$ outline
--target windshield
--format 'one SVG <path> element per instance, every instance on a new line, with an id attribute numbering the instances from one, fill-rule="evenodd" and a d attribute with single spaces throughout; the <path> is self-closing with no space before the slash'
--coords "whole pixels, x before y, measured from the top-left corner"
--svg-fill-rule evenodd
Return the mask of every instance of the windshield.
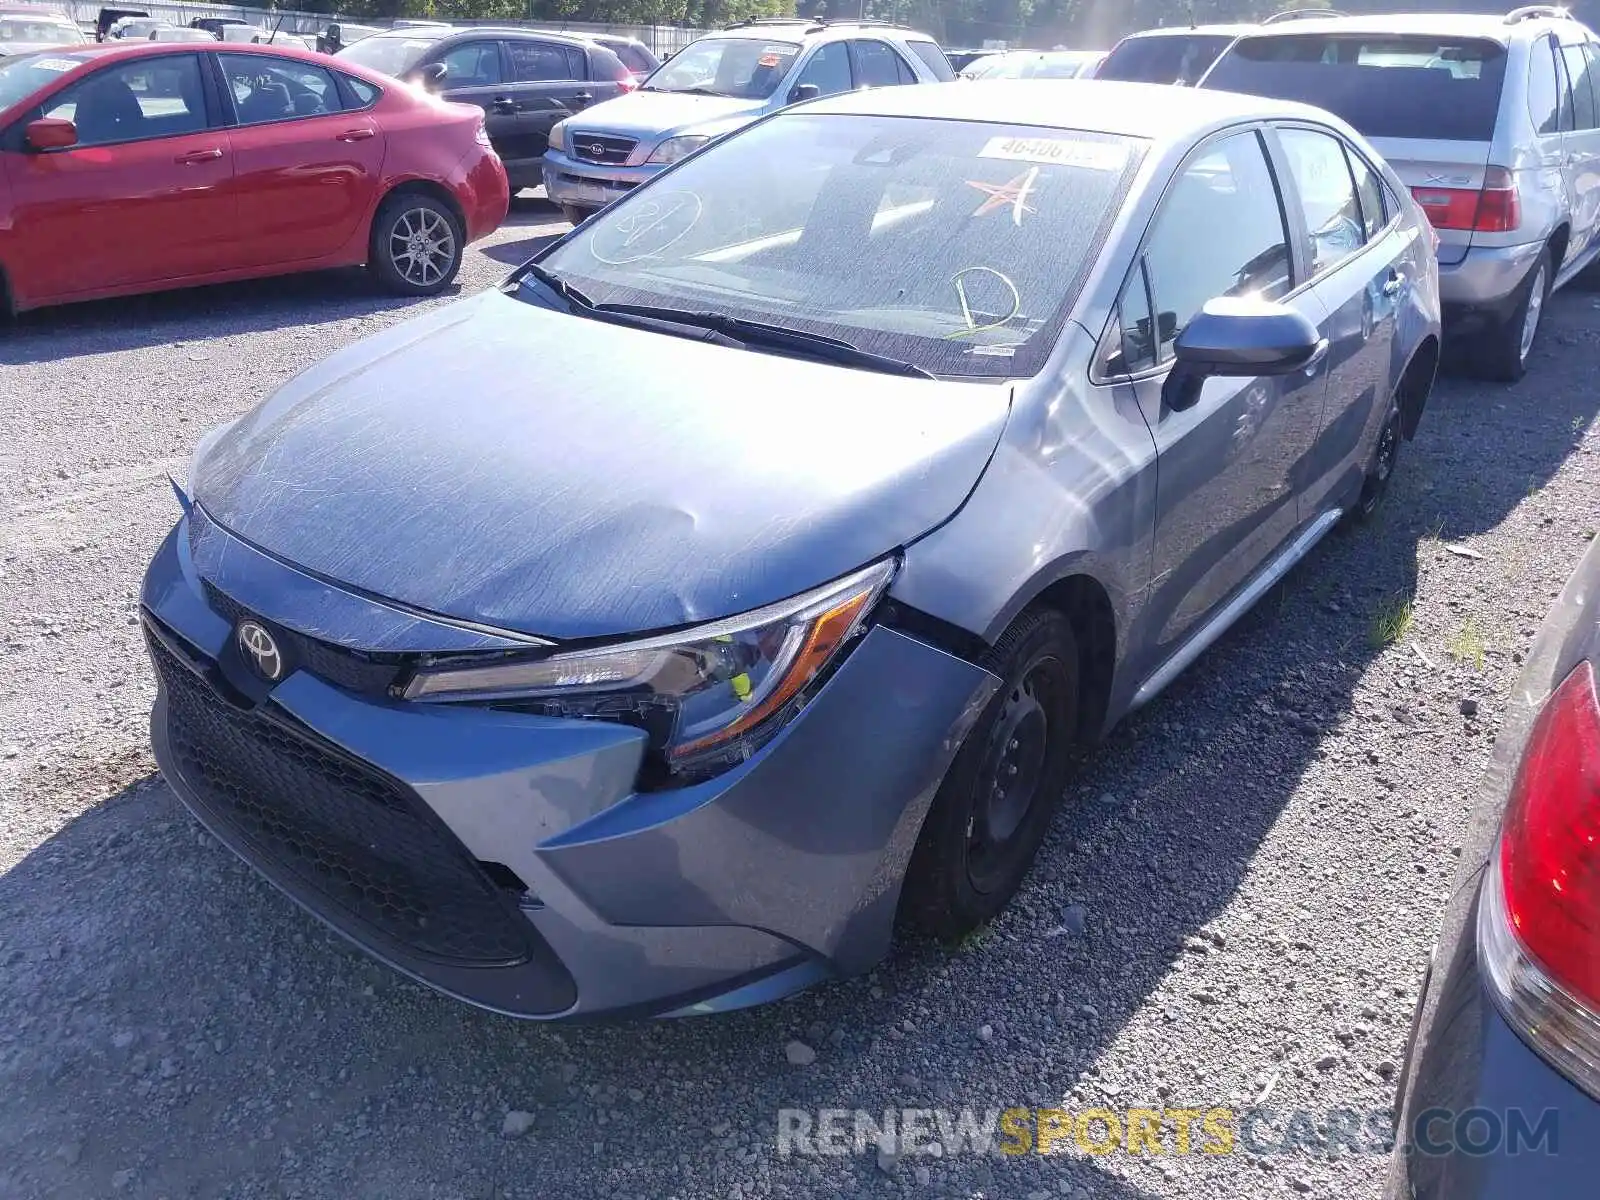
<path id="1" fill-rule="evenodd" d="M 1120 43 L 1107 57 L 1096 74 L 1097 79 L 1118 81 L 1194 85 L 1233 40 L 1228 35 L 1165 35 L 1129 38 Z"/>
<path id="2" fill-rule="evenodd" d="M 1492 140 L 1502 91 L 1506 54 L 1504 47 L 1486 40 L 1425 37 L 1296 35 L 1245 39 L 1221 58 L 1205 87 L 1309 103 L 1337 114 L 1366 136 L 1481 141 Z"/>
<path id="3" fill-rule="evenodd" d="M 951 120 L 795 113 L 758 125 L 685 162 L 662 179 L 603 210 L 539 263 L 594 302 L 650 305 L 722 314 L 832 337 L 939 375 L 1016 376 L 1037 373 L 1056 338 L 1143 151 L 1143 142 L 1093 133 Z"/>
<path id="4" fill-rule="evenodd" d="M 7 109 L 81 64 L 81 60 L 70 57 L 56 57 L 45 54 L 29 54 L 0 60 L 0 111 Z"/>
<path id="5" fill-rule="evenodd" d="M 795 43 L 742 38 L 704 38 L 691 44 L 653 73 L 644 84 L 645 91 L 700 92 L 744 99 L 764 99 L 772 94 L 789 71 L 801 48 Z"/>
<path id="6" fill-rule="evenodd" d="M 426 51 L 449 30 L 437 34 L 419 30 L 408 32 L 407 36 L 369 36 L 339 51 L 335 56 L 390 76 L 399 77 L 411 70 Z"/>
<path id="7" fill-rule="evenodd" d="M 34 43 L 44 45 L 58 45 L 81 44 L 87 40 L 77 26 L 67 21 L 9 16 L 0 16 L 0 43 Z"/>

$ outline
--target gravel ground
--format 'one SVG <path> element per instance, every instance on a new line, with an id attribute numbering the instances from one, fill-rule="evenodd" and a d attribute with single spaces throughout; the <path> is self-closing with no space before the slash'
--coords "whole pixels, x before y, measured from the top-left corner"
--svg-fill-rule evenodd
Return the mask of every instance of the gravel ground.
<path id="1" fill-rule="evenodd" d="M 1123 728 L 1089 764 L 1021 896 L 998 925 L 957 952 L 909 943 L 881 971 L 761 1010 L 701 1021 L 556 1028 L 518 1024 L 437 997 L 348 951 L 199 831 L 154 774 L 145 729 L 152 688 L 134 622 L 138 577 L 176 510 L 162 475 L 183 470 L 193 440 L 330 350 L 425 308 L 374 298 L 359 275 L 337 274 L 32 314 L 0 339 L 0 1196 L 746 1197 L 783 1196 L 1377 1197 L 1383 1161 L 1373 1154 L 1106 1155 L 789 1158 L 775 1153 L 779 1107 L 1263 1106 L 1266 1138 L 1282 1137 L 1296 1110 L 1324 1134 L 1330 1108 L 1386 1111 L 1428 945 L 1452 877 L 1459 828 L 1527 643 L 1597 524 L 1600 305 L 1581 293 L 1559 297 L 1530 378 L 1516 388 L 1441 382 L 1378 527 L 1333 537 L 1160 700 Z M 462 287 L 481 288 L 559 226 L 533 201 L 469 261 Z"/>

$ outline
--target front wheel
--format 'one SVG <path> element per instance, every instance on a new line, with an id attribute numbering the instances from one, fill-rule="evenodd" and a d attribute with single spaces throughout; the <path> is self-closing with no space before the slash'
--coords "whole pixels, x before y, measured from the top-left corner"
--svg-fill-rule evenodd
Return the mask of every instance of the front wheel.
<path id="1" fill-rule="evenodd" d="M 1078 715 L 1078 655 L 1071 624 L 1060 612 L 1040 609 L 1027 612 L 1000 639 L 982 662 L 1002 683 L 963 743 L 930 809 L 907 871 L 901 912 L 911 924 L 948 941 L 956 940 L 998 915 L 1018 889 L 1034 859 L 1067 783 Z"/>
<path id="2" fill-rule="evenodd" d="M 1516 301 L 1506 319 L 1502 323 L 1486 332 L 1484 340 L 1478 345 L 1474 360 L 1475 374 L 1484 379 L 1508 383 L 1520 381 L 1526 374 L 1528 360 L 1542 323 L 1542 319 L 1550 293 L 1553 274 L 1550 254 L 1548 248 L 1542 250 L 1519 290 Z"/>
<path id="3" fill-rule="evenodd" d="M 453 282 L 462 264 L 464 238 L 459 221 L 445 204 L 423 193 L 404 192 L 388 197 L 380 207 L 373 225 L 368 267 L 387 290 L 406 296 L 430 296 L 441 292 Z"/>

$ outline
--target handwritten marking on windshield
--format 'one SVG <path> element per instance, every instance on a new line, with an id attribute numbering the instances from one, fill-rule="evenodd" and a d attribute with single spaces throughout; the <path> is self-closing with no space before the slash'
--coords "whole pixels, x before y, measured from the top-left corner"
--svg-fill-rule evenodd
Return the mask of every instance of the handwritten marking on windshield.
<path id="1" fill-rule="evenodd" d="M 955 274 L 951 281 L 957 295 L 965 328 L 945 336 L 945 340 L 954 340 L 998 329 L 1004 326 L 1017 316 L 1022 306 L 1020 294 L 1014 283 L 1002 273 L 991 268 L 977 266 L 963 269 Z M 987 275 L 998 280 L 1009 293 L 1012 304 L 1010 310 L 997 320 L 980 324 L 969 299 L 967 278 L 978 274 Z"/>
<path id="2" fill-rule="evenodd" d="M 1026 202 L 1039 173 L 1039 167 L 1033 167 L 1004 184 L 993 184 L 982 181 L 966 180 L 966 185 L 985 193 L 986 197 L 971 214 L 972 218 L 982 217 L 992 212 L 1010 208 L 1013 224 L 1020 227 L 1023 214 L 1038 211 Z"/>

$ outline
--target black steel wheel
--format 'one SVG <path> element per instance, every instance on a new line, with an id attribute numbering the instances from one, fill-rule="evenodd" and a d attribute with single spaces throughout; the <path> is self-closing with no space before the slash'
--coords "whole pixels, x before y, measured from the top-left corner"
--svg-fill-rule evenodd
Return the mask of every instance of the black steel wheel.
<path id="1" fill-rule="evenodd" d="M 1025 613 L 998 641 L 982 664 L 1002 680 L 1001 685 L 967 736 L 930 809 L 911 860 L 902 897 L 902 914 L 911 924 L 948 940 L 957 939 L 997 915 L 1017 891 L 1034 859 L 1069 778 L 1078 714 L 1078 651 L 1069 620 L 1054 610 L 1036 609 Z"/>
<path id="2" fill-rule="evenodd" d="M 1391 401 L 1363 482 L 1362 490 L 1353 515 L 1362 523 L 1371 520 L 1380 509 L 1395 470 L 1403 440 L 1403 423 L 1401 406 L 1397 394 Z"/>

